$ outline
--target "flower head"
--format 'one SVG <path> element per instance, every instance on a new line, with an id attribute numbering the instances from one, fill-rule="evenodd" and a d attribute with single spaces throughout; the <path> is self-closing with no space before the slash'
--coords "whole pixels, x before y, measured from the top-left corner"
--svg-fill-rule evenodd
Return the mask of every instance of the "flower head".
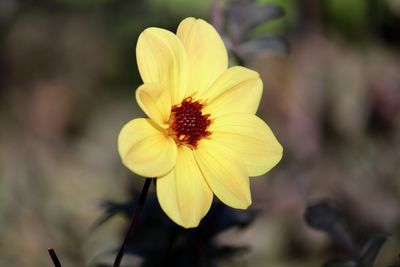
<path id="1" fill-rule="evenodd" d="M 148 117 L 135 119 L 129 122 L 122 128 L 118 140 L 118 149 L 124 165 L 132 171 L 142 176 L 157 178 L 156 191 L 161 208 L 176 223 L 186 228 L 196 227 L 209 210 L 214 193 L 225 205 L 245 210 L 251 203 L 249 176 L 258 176 L 264 174 L 279 162 L 282 156 L 282 148 L 268 126 L 255 115 L 262 93 L 262 82 L 257 72 L 240 66 L 228 68 L 228 55 L 222 40 L 214 28 L 204 20 L 191 18 L 187 18 L 180 23 L 176 34 L 160 28 L 149 28 L 142 32 L 138 40 L 136 51 L 138 66 L 143 83 L 136 91 L 136 98 L 139 105 Z"/>

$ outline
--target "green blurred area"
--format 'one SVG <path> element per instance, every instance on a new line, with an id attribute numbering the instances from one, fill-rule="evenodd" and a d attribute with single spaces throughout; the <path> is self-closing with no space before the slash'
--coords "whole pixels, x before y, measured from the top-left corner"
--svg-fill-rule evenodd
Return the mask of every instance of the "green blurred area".
<path id="1" fill-rule="evenodd" d="M 258 3 L 263 4 L 267 4 L 271 5 L 271 4 L 279 6 L 284 10 L 285 14 L 284 16 L 275 20 L 258 27 L 255 34 L 261 34 L 265 33 L 269 35 L 277 35 L 281 34 L 286 31 L 290 28 L 295 26 L 299 19 L 298 1 L 292 0 L 257 0 Z"/>
<path id="2" fill-rule="evenodd" d="M 364 0 L 347 1 L 337 0 L 330 0 L 325 2 L 326 13 L 338 30 L 348 34 L 360 32 L 368 32 L 367 26 L 368 24 L 368 17 L 369 13 L 368 6 L 368 2 Z M 374 12 L 379 12 L 379 10 L 374 10 Z"/>
<path id="3" fill-rule="evenodd" d="M 116 140 L 121 127 L 131 119 L 144 116 L 134 100 L 134 91 L 141 83 L 135 60 L 136 37 L 147 27 L 156 26 L 175 31 L 182 18 L 193 16 L 211 20 L 212 2 L 203 0 L 42 0 L 0 0 L 0 174 L 0 266 L 14 267 L 21 266 L 32 267 L 51 266 L 46 253 L 47 247 L 54 247 L 63 259 L 63 266 L 86 266 L 99 257 L 108 261 L 113 257 L 111 251 L 119 245 L 126 221 L 122 216 L 114 218 L 98 229 L 90 233 L 91 224 L 103 213 L 98 204 L 105 199 L 124 202 L 143 184 L 143 179 L 130 174 L 121 164 L 116 147 Z M 265 23 L 252 30 L 252 36 L 281 36 L 290 44 L 290 54 L 284 54 L 271 50 L 261 51 L 256 58 L 249 60 L 248 66 L 258 71 L 263 79 L 265 89 L 258 115 L 266 120 L 283 145 L 285 152 L 283 161 L 267 176 L 252 179 L 253 207 L 261 212 L 256 222 L 243 232 L 229 232 L 222 235 L 219 242 L 240 245 L 249 245 L 250 251 L 219 266 L 319 266 L 330 257 L 338 254 L 337 248 L 322 234 L 307 227 L 303 221 L 304 207 L 309 200 L 320 196 L 336 198 L 342 203 L 350 224 L 349 229 L 360 242 L 372 231 L 388 232 L 393 236 L 382 251 L 377 267 L 396 263 L 400 240 L 400 36 L 400 5 L 398 0 L 328 0 L 321 1 L 258 0 L 258 4 L 277 4 L 285 10 L 285 16 Z M 222 11 L 229 5 L 230 0 L 222 1 Z"/>

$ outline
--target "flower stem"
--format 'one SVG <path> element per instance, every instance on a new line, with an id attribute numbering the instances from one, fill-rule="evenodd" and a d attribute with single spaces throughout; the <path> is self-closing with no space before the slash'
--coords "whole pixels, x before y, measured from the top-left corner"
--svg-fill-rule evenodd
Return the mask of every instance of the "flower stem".
<path id="1" fill-rule="evenodd" d="M 55 267 L 62 267 L 60 262 L 53 248 L 49 248 L 48 251 L 49 254 L 53 262 Z"/>
<path id="2" fill-rule="evenodd" d="M 122 259 L 127 247 L 129 238 L 131 237 L 134 232 L 136 228 L 137 223 L 139 222 L 140 214 L 145 202 L 146 198 L 151 182 L 152 178 L 146 178 L 144 185 L 140 194 L 139 200 L 135 210 L 134 211 L 133 216 L 126 234 L 123 242 L 119 250 L 114 262 L 113 267 L 119 267 Z"/>

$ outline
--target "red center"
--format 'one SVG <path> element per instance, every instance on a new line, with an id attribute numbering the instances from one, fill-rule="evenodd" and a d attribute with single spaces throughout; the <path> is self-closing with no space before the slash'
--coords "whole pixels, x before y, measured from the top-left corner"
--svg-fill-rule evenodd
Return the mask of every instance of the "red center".
<path id="1" fill-rule="evenodd" d="M 172 107 L 172 112 L 171 116 L 172 120 L 171 127 L 175 140 L 179 144 L 184 144 L 188 145 L 192 147 L 196 147 L 201 138 L 209 136 L 212 132 L 206 131 L 211 122 L 209 118 L 210 114 L 203 115 L 201 111 L 203 105 L 199 101 L 195 101 L 190 97 L 184 99 L 180 105 L 176 105 Z"/>

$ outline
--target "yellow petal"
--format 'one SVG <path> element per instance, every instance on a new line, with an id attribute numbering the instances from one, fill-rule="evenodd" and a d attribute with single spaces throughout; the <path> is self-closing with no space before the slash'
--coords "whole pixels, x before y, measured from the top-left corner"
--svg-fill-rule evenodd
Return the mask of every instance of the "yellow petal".
<path id="1" fill-rule="evenodd" d="M 213 195 L 198 167 L 194 158 L 193 151 L 185 146 L 178 147 L 178 155 L 176 164 L 174 169 L 165 176 L 158 179 L 156 187 L 157 195 L 160 205 L 166 214 L 176 223 L 186 228 L 197 227 L 200 221 L 208 211 L 211 205 Z"/>
<path id="2" fill-rule="evenodd" d="M 252 70 L 240 66 L 236 66 L 229 69 L 220 76 L 200 99 L 204 99 L 207 103 L 204 108 L 204 112 L 211 114 L 212 117 L 222 114 L 226 114 L 236 112 L 255 114 L 258 108 L 262 93 L 262 89 L 263 85 L 258 73 Z"/>
<path id="3" fill-rule="evenodd" d="M 181 41 L 176 35 L 169 31 L 158 28 L 148 28 L 139 35 L 136 50 L 137 62 L 140 74 L 144 83 L 159 83 L 170 91 L 172 104 L 178 104 L 185 97 L 187 85 L 188 67 L 186 52 Z"/>
<path id="4" fill-rule="evenodd" d="M 228 63 L 228 58 L 226 49 L 222 40 L 218 33 L 212 25 L 201 19 L 187 18 L 181 22 L 177 30 L 177 35 L 182 41 L 187 53 L 189 64 L 189 72 L 188 95 L 195 92 L 201 92 L 207 90 L 214 80 L 227 69 Z"/>
<path id="5" fill-rule="evenodd" d="M 128 122 L 122 129 L 118 138 L 118 150 L 124 165 L 132 171 L 139 175 L 151 178 L 164 175 L 172 169 L 176 163 L 177 149 L 175 142 L 165 134 L 161 132 L 153 125 L 149 119 L 138 118 Z"/>
<path id="6" fill-rule="evenodd" d="M 251 203 L 251 198 L 249 182 L 249 178 L 247 172 L 247 168 L 237 154 L 232 150 L 210 139 L 204 139 L 200 141 L 198 148 L 194 150 L 196 160 L 202 173 L 211 189 L 220 200 L 227 205 L 235 208 L 244 209 L 248 207 Z"/>
<path id="7" fill-rule="evenodd" d="M 212 139 L 228 147 L 238 153 L 246 165 L 250 176 L 258 176 L 267 172 L 271 169 L 281 160 L 283 151 L 282 147 L 266 123 L 255 115 L 240 113 L 234 113 L 217 117 L 210 126 L 210 130 L 212 133 Z"/>
<path id="8" fill-rule="evenodd" d="M 149 118 L 150 118 L 159 126 L 163 128 L 168 128 L 168 121 L 170 116 L 171 108 L 171 100 L 170 96 L 168 92 L 162 85 L 158 84 L 142 84 L 136 91 L 136 98 L 139 105 Z"/>

